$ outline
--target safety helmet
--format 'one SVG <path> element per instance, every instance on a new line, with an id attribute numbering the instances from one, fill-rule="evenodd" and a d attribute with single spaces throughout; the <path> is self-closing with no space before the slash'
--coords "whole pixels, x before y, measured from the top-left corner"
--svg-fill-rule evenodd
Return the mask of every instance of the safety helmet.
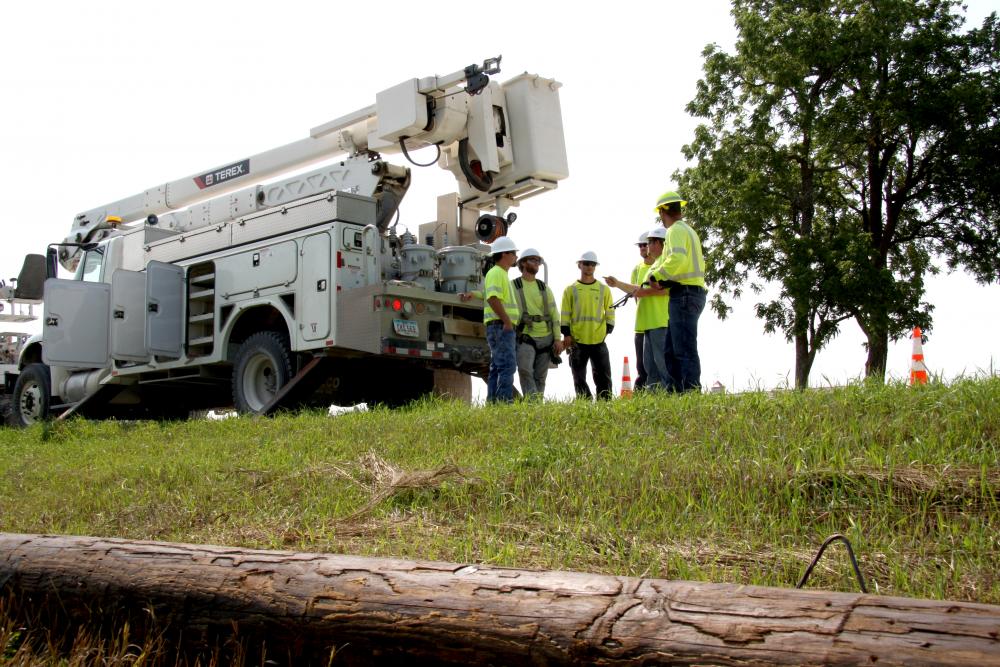
<path id="1" fill-rule="evenodd" d="M 495 254 L 507 252 L 517 252 L 517 248 L 516 245 L 510 237 L 502 236 L 492 243 L 491 248 L 491 254 Z"/>
<path id="2" fill-rule="evenodd" d="M 679 202 L 680 206 L 682 207 L 686 206 L 687 201 L 682 199 L 680 195 L 675 191 L 667 191 L 658 198 L 654 212 L 657 212 L 659 209 L 672 203 Z"/>
<path id="3" fill-rule="evenodd" d="M 520 253 L 518 260 L 519 264 L 523 260 L 524 260 L 530 257 L 537 257 L 540 261 L 544 261 L 538 250 L 530 246 Z"/>
<path id="4" fill-rule="evenodd" d="M 599 264 L 596 253 L 592 251 L 587 251 L 582 254 L 578 260 L 578 262 L 593 262 L 596 264 Z"/>
<path id="5" fill-rule="evenodd" d="M 643 232 L 639 237 L 637 244 L 638 245 L 647 244 L 648 234 L 647 232 Z"/>
<path id="6" fill-rule="evenodd" d="M 647 237 L 650 239 L 656 238 L 655 239 L 665 240 L 666 236 L 666 228 L 660 226 L 651 230 L 647 233 Z"/>

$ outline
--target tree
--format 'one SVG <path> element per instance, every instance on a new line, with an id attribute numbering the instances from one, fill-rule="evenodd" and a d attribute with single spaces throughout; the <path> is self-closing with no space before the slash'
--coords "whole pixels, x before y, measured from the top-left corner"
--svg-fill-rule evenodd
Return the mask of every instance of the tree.
<path id="1" fill-rule="evenodd" d="M 782 330 L 795 345 L 795 386 L 805 388 L 817 352 L 837 333 L 840 322 L 852 316 L 838 304 L 840 256 L 847 244 L 839 224 L 843 203 L 837 192 L 836 165 L 828 151 L 828 116 L 841 86 L 839 75 L 850 53 L 828 47 L 837 40 L 837 22 L 827 14 L 829 2 L 793 3 L 736 2 L 733 12 L 741 37 L 732 56 L 710 46 L 705 49 L 705 79 L 699 82 L 697 95 L 687 108 L 691 114 L 710 120 L 698 128 L 694 141 L 683 149 L 687 158 L 699 161 L 677 177 L 683 189 L 693 201 L 690 215 L 707 233 L 709 279 L 720 291 L 713 299 L 713 307 L 723 318 L 729 310 L 722 295 L 741 296 L 744 282 L 760 294 L 766 281 L 781 284 L 779 297 L 755 306 L 768 332 Z"/>
<path id="2" fill-rule="evenodd" d="M 839 141 L 830 148 L 845 162 L 839 176 L 865 249 L 859 262 L 852 264 L 847 276 L 855 283 L 849 293 L 856 297 L 847 304 L 867 338 L 868 356 L 865 369 L 868 377 L 884 378 L 889 343 L 917 324 L 927 327 L 930 321 L 920 305 L 925 274 L 937 271 L 932 258 L 941 256 L 950 268 L 965 267 L 981 282 L 992 282 L 1000 269 L 1000 179 L 990 165 L 998 145 L 997 113 L 1000 108 L 1000 73 L 998 67 L 1000 36 L 995 13 L 986 19 L 981 29 L 960 33 L 963 22 L 954 0 L 855 2 L 842 21 L 844 38 L 855 44 L 859 52 L 845 70 L 844 91 L 832 109 Z M 857 298 L 862 291 L 879 298 Z"/>
<path id="3" fill-rule="evenodd" d="M 867 375 L 883 377 L 889 340 L 916 323 L 928 327 L 930 306 L 921 302 L 924 276 L 935 269 L 931 257 L 943 256 L 950 267 L 967 266 L 981 280 L 993 280 L 1000 265 L 996 175 L 981 172 L 997 144 L 997 29 L 994 15 L 980 29 L 960 35 L 954 0 L 814 0 L 806 3 L 783 0 L 735 0 L 733 13 L 740 36 L 732 56 L 711 45 L 705 50 L 705 75 L 687 111 L 706 120 L 684 152 L 698 163 L 677 176 L 692 202 L 690 215 L 706 232 L 710 281 L 720 290 L 712 304 L 723 317 L 728 310 L 723 295 L 740 296 L 745 283 L 759 293 L 767 280 L 781 285 L 779 297 L 756 306 L 767 331 L 783 330 L 796 347 L 796 386 L 804 387 L 816 353 L 837 333 L 842 320 L 857 319 L 868 340 Z"/>

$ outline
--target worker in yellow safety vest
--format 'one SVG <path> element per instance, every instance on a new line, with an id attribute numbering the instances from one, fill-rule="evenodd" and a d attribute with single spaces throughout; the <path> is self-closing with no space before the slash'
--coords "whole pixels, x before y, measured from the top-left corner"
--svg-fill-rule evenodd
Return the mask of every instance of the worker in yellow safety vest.
<path id="1" fill-rule="evenodd" d="M 658 262 L 651 267 L 648 276 L 650 287 L 637 290 L 636 297 L 655 293 L 657 287 L 669 289 L 669 321 L 665 349 L 667 369 L 671 379 L 670 390 L 675 392 L 700 391 L 701 366 L 697 343 L 698 321 L 707 301 L 707 291 L 705 287 L 705 263 L 700 238 L 693 228 L 683 221 L 685 202 L 676 191 L 668 191 L 658 198 L 655 209 L 667 233 L 663 254 Z"/>
<path id="2" fill-rule="evenodd" d="M 615 318 L 610 288 L 596 280 L 594 273 L 598 264 L 596 253 L 588 251 L 583 253 L 577 263 L 580 273 L 580 279 L 564 290 L 561 307 L 561 330 L 564 347 L 569 348 L 569 362 L 573 377 L 575 390 L 578 397 L 594 398 L 586 379 L 586 366 L 590 363 L 598 399 L 611 399 L 613 391 L 609 353 L 604 338 L 613 331 Z"/>
<path id="3" fill-rule="evenodd" d="M 644 363 L 647 374 L 645 389 L 669 390 L 672 384 L 666 365 L 665 352 L 669 318 L 668 304 L 669 304 L 668 290 L 658 289 L 648 295 L 637 299 L 636 330 L 643 332 L 644 340 L 643 347 Z M 633 272 L 633 283 L 625 283 L 612 276 L 605 276 L 605 283 L 634 295 L 643 285 L 649 285 L 645 278 L 662 256 L 667 231 L 662 227 L 658 227 L 647 233 L 648 255 L 653 261 L 652 266 L 637 276 Z"/>
<path id="4" fill-rule="evenodd" d="M 521 252 L 516 264 L 522 275 L 511 282 L 521 319 L 516 323 L 517 343 L 516 354 L 517 368 L 522 394 L 525 398 L 543 398 L 549 366 L 561 363 L 562 342 L 556 338 L 561 317 L 552 291 L 537 275 L 540 267 L 544 260 L 536 248 L 526 248 Z"/>
<path id="5" fill-rule="evenodd" d="M 484 320 L 487 342 L 491 354 L 487 385 L 487 402 L 513 402 L 513 379 L 516 369 L 516 324 L 520 319 L 519 310 L 508 275 L 509 269 L 515 264 L 518 250 L 515 243 L 508 237 L 504 236 L 495 240 L 491 247 L 492 258 L 494 266 L 486 273 L 482 295 L 484 299 Z M 466 301 L 479 294 L 465 291 L 459 295 L 462 301 Z"/>
<path id="6" fill-rule="evenodd" d="M 656 259 L 649 253 L 648 232 L 643 232 L 636 243 L 642 260 L 632 270 L 629 284 L 618 282 L 613 283 L 606 280 L 607 285 L 615 287 L 631 292 L 631 290 L 626 290 L 626 285 L 636 286 L 643 284 L 649 269 Z M 636 362 L 637 374 L 634 386 L 635 391 L 641 391 L 646 385 L 648 378 L 644 358 L 644 349 L 645 329 L 641 327 L 639 314 L 637 311 L 634 338 L 634 346 L 636 354 Z"/>

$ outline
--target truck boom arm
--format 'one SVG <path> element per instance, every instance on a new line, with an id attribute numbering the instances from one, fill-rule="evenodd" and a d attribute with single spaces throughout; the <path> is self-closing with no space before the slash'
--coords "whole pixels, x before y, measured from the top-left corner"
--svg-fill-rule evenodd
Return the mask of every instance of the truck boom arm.
<path id="1" fill-rule="evenodd" d="M 501 85 L 488 78 L 499 71 L 499 56 L 446 75 L 410 79 L 377 94 L 375 103 L 312 129 L 307 138 L 145 190 L 144 192 L 77 214 L 66 242 L 98 241 L 114 216 L 123 224 L 148 220 L 210 198 L 214 200 L 251 180 L 258 183 L 267 178 L 346 154 L 355 157 L 407 151 L 434 145 L 440 149 L 439 165 L 455 174 L 463 204 L 482 209 L 506 207 L 526 197 L 556 187 L 557 181 L 568 176 L 557 82 L 525 73 Z M 72 271 L 78 260 L 78 248 L 65 247 L 60 250 L 60 263 Z"/>

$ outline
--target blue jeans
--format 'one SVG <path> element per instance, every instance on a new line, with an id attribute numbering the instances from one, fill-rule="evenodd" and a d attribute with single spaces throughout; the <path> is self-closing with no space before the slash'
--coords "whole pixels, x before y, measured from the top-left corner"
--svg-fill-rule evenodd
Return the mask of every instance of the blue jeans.
<path id="1" fill-rule="evenodd" d="M 502 326 L 486 326 L 486 336 L 491 355 L 487 385 L 487 402 L 513 402 L 513 379 L 517 368 L 516 357 L 516 336 L 514 330 L 505 331 Z"/>
<path id="2" fill-rule="evenodd" d="M 644 332 L 645 340 L 643 345 L 644 363 L 647 375 L 645 388 L 650 389 L 669 390 L 672 384 L 671 378 L 667 370 L 666 360 L 664 352 L 666 343 L 668 328 L 663 327 L 648 330 Z"/>
<path id="3" fill-rule="evenodd" d="M 701 368 L 697 345 L 697 330 L 698 320 L 706 304 L 707 291 L 701 288 L 690 286 L 682 286 L 678 288 L 671 288 L 668 307 L 669 321 L 666 340 L 664 348 L 668 374 L 671 381 L 668 389 L 675 392 L 700 391 Z"/>

